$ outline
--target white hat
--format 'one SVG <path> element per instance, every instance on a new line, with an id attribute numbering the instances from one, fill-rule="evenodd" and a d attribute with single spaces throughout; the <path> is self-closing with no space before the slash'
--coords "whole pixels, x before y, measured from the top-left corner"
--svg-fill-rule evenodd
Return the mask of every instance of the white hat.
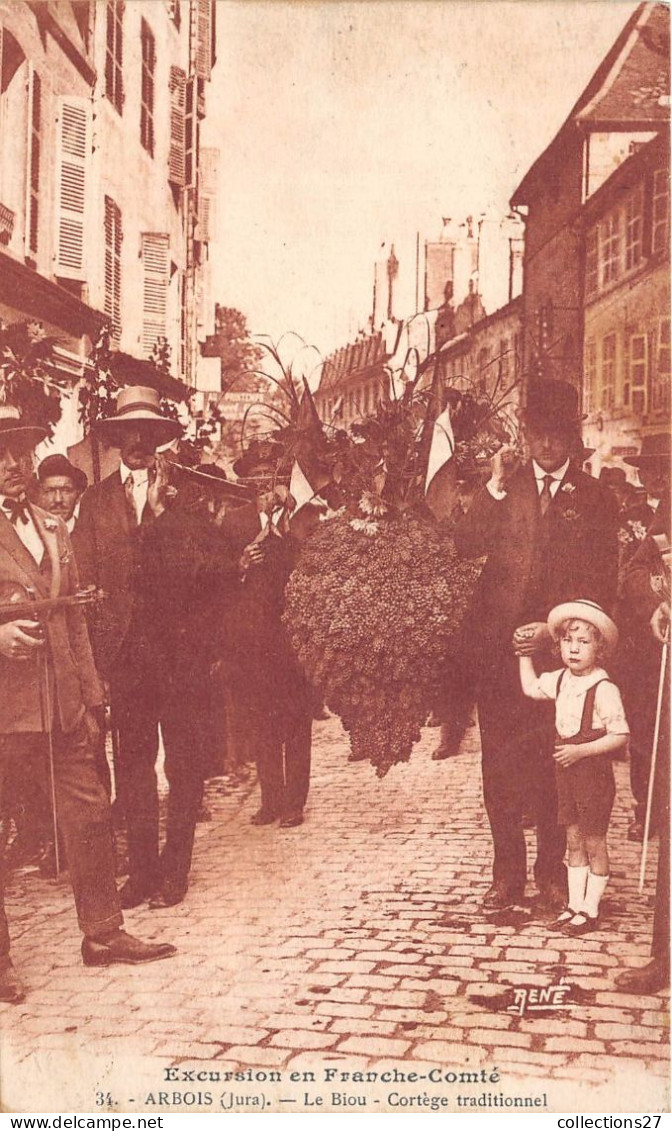
<path id="1" fill-rule="evenodd" d="M 600 634 L 611 653 L 618 643 L 618 630 L 616 625 L 598 604 L 587 599 L 579 599 L 561 604 L 552 609 L 548 616 L 547 624 L 550 632 L 554 639 L 558 639 L 561 626 L 568 620 L 581 620 L 593 626 Z"/>
<path id="2" fill-rule="evenodd" d="M 157 432 L 157 445 L 166 443 L 183 434 L 183 427 L 177 422 L 161 414 L 159 393 L 151 387 L 141 386 L 130 386 L 121 389 L 117 398 L 115 415 L 97 420 L 96 427 L 103 432 L 122 424 L 137 424 L 141 422 L 143 428 L 149 424 Z"/>

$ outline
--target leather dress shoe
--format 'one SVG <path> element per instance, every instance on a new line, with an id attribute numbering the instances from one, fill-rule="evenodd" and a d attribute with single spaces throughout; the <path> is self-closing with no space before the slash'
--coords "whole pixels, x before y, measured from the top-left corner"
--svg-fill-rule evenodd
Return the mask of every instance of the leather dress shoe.
<path id="1" fill-rule="evenodd" d="M 273 810 L 262 807 L 251 817 L 250 822 L 251 824 L 257 826 L 263 826 L 271 824 L 277 820 L 279 816 L 279 814 Z"/>
<path id="2" fill-rule="evenodd" d="M 303 814 L 303 810 L 297 810 L 287 813 L 280 821 L 279 828 L 291 828 L 296 827 L 302 824 L 304 819 Z"/>
<path id="3" fill-rule="evenodd" d="M 25 988 L 10 960 L 8 958 L 0 968 L 0 1002 L 11 1003 L 17 1004 L 23 1001 L 25 997 Z"/>
<path id="4" fill-rule="evenodd" d="M 171 879 L 165 879 L 159 890 L 152 895 L 149 900 L 149 908 L 153 910 L 166 908 L 178 905 L 184 900 L 189 885 L 186 881 Z"/>
<path id="5" fill-rule="evenodd" d="M 669 987 L 670 983 L 670 976 L 669 965 L 664 959 L 654 958 L 641 968 L 626 971 L 617 976 L 615 983 L 618 990 L 627 993 L 642 995 L 652 994 Z"/>
<path id="6" fill-rule="evenodd" d="M 84 965 L 89 967 L 110 965 L 115 963 L 137 965 L 172 957 L 176 952 L 176 947 L 167 943 L 145 943 L 120 929 L 103 941 L 84 938 L 81 949 Z"/>
<path id="7" fill-rule="evenodd" d="M 119 895 L 121 907 L 126 910 L 136 907 L 150 899 L 157 891 L 160 886 L 156 883 L 149 885 L 143 885 L 129 879 L 123 885 L 119 891 Z"/>
<path id="8" fill-rule="evenodd" d="M 486 893 L 482 901 L 482 905 L 485 909 L 492 910 L 502 910 L 520 903 L 522 898 L 523 893 L 514 889 L 509 885 L 503 881 L 495 881 Z"/>
<path id="9" fill-rule="evenodd" d="M 564 910 L 567 905 L 567 891 L 566 887 L 556 882 L 550 882 L 539 885 L 539 891 L 533 900 L 534 906 L 540 910 L 552 913 L 559 914 Z"/>

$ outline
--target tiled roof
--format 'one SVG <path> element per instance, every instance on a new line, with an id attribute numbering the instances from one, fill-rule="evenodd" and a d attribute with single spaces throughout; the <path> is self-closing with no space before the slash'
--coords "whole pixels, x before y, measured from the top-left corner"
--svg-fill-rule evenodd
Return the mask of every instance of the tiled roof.
<path id="1" fill-rule="evenodd" d="M 602 85 L 589 102 L 576 115 L 578 121 L 589 122 L 592 126 L 633 123 L 661 124 L 670 121 L 670 40 L 669 7 L 659 3 L 647 6 Z"/>

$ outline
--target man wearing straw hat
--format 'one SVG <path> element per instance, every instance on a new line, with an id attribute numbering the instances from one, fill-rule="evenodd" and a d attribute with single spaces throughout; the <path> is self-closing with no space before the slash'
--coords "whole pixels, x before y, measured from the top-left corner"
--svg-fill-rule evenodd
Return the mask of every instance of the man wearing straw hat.
<path id="1" fill-rule="evenodd" d="M 112 724 L 118 735 L 115 770 L 117 793 L 127 823 L 129 878 L 121 890 L 121 905 L 130 909 L 148 899 L 160 888 L 158 797 L 155 765 L 158 757 L 161 689 L 148 634 L 146 615 L 133 580 L 139 563 L 140 527 L 152 521 L 162 507 L 167 475 L 157 449 L 181 435 L 181 425 L 161 414 L 158 393 L 150 387 L 134 386 L 120 390 L 115 415 L 97 423 L 100 436 L 121 450 L 121 467 L 84 493 L 73 543 L 82 579 L 103 589 L 108 598 L 91 619 L 92 641 L 97 668 L 109 685 Z"/>
<path id="2" fill-rule="evenodd" d="M 33 759 L 36 776 L 44 781 L 64 843 L 80 928 L 84 935 L 82 954 L 86 966 L 105 966 L 116 962 L 138 964 L 172 956 L 175 948 L 167 944 L 146 944 L 125 933 L 116 886 L 109 802 L 95 770 L 94 757 L 97 729 L 91 711 L 101 703 L 102 689 L 94 665 L 82 609 L 71 600 L 78 588 L 78 575 L 64 522 L 28 502 L 26 494 L 35 446 L 47 437 L 44 430 L 21 420 L 17 411 L 3 406 L 0 422 L 0 588 L 14 600 L 23 593 L 30 602 L 51 602 L 48 612 L 35 607 L 39 617 L 25 614 L 0 624 L 0 794 L 11 788 L 16 760 Z M 0 1002 L 20 1002 L 26 992 L 10 960 L 10 940 L 5 910 L 0 866 Z"/>

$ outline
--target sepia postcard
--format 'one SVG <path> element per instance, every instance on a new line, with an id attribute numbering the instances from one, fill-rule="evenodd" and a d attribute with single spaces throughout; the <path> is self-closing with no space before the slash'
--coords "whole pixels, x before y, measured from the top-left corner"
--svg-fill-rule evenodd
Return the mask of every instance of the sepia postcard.
<path id="1" fill-rule="evenodd" d="M 670 5 L 646 0 L 0 0 L 0 822 L 6 918 L 0 919 L 0 1111 L 108 1118 L 76 1126 L 161 1127 L 160 1117 L 186 1113 L 544 1115 L 638 1114 L 643 1129 L 669 1111 Z"/>

